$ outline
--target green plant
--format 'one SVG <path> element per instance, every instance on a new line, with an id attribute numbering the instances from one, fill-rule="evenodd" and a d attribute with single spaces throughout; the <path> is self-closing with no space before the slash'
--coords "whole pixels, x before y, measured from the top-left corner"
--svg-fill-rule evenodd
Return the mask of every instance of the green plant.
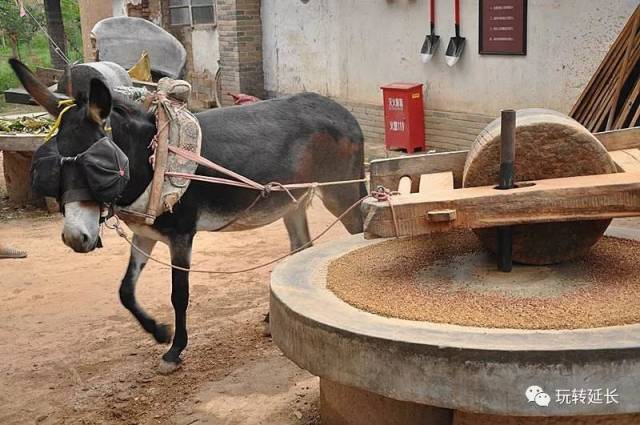
<path id="1" fill-rule="evenodd" d="M 29 44 L 37 31 L 37 27 L 34 21 L 28 17 L 21 17 L 19 13 L 19 8 L 15 1 L 6 0 L 0 3 L 0 22 L 2 22 L 2 26 L 0 26 L 0 34 L 10 43 L 13 57 L 20 57 L 20 44 Z M 31 14 L 37 19 L 43 19 L 42 8 L 36 8 L 32 7 L 30 10 Z"/>
<path id="2" fill-rule="evenodd" d="M 79 5 L 77 0 L 62 0 L 61 3 L 65 31 L 69 45 L 69 57 L 82 57 L 82 35 L 81 30 Z"/>
<path id="3" fill-rule="evenodd" d="M 0 0 L 0 111 L 5 101 L 1 93 L 7 89 L 18 85 L 17 79 L 7 62 L 9 58 L 17 56 L 17 52 L 13 49 L 9 34 L 16 33 L 18 42 L 16 48 L 20 54 L 21 60 L 33 69 L 37 67 L 51 67 L 48 40 L 38 27 L 30 16 L 19 17 L 19 9 L 14 0 Z M 81 34 L 79 9 L 77 0 L 62 0 L 61 4 L 66 33 L 69 44 L 69 50 L 68 55 L 70 60 L 74 61 L 82 58 L 82 38 Z M 25 1 L 25 5 L 33 16 L 45 27 L 45 21 L 42 0 Z"/>

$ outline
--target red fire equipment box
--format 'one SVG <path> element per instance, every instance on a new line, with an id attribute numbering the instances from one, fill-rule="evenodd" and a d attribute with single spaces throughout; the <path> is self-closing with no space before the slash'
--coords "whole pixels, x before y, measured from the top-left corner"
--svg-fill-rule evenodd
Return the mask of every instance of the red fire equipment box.
<path id="1" fill-rule="evenodd" d="M 424 105 L 423 100 L 423 84 L 405 83 L 393 83 L 382 87 L 384 102 L 385 134 L 385 145 L 388 150 L 403 150 L 409 153 L 419 150 L 425 151 Z"/>

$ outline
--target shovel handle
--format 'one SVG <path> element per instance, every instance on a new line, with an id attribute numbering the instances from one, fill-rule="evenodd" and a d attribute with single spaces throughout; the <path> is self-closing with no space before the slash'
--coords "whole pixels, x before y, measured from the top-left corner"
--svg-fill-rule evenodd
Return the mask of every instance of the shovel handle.
<path id="1" fill-rule="evenodd" d="M 430 0 L 430 22 L 432 27 L 436 26 L 435 25 L 435 0 Z"/>
<path id="2" fill-rule="evenodd" d="M 460 4 L 459 0 L 454 0 L 455 21 L 455 25 L 458 26 L 460 25 Z"/>

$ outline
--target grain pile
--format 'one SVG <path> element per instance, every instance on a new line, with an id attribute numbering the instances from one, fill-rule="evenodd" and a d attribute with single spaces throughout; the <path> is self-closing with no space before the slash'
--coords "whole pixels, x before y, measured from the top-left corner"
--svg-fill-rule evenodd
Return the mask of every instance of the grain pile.
<path id="1" fill-rule="evenodd" d="M 516 266 L 510 275 L 495 271 L 494 260 L 489 256 L 471 231 L 465 231 L 388 241 L 351 252 L 333 261 L 328 268 L 327 285 L 337 296 L 355 307 L 385 316 L 440 323 L 496 328 L 539 329 L 574 329 L 640 323 L 640 282 L 638 278 L 640 251 L 640 242 L 604 237 L 585 257 L 563 264 L 548 266 Z"/>

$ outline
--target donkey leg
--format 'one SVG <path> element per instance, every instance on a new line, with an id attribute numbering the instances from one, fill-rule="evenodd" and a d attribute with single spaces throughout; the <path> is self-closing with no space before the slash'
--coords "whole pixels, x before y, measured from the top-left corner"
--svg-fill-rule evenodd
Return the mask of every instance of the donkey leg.
<path id="1" fill-rule="evenodd" d="M 145 312 L 137 302 L 135 295 L 135 287 L 138 279 L 147 262 L 148 258 L 132 247 L 128 267 L 120 286 L 119 293 L 121 302 L 133 315 L 139 322 L 144 330 L 152 334 L 155 340 L 160 343 L 168 343 L 171 339 L 171 331 L 169 326 L 165 324 L 159 324 Z M 149 255 L 152 251 L 156 243 L 153 239 L 147 238 L 134 234 L 132 242 L 143 251 Z"/>
<path id="2" fill-rule="evenodd" d="M 323 204 L 334 216 L 339 217 L 350 207 L 360 199 L 366 195 L 366 187 L 364 183 L 354 184 L 334 186 L 330 186 L 321 188 Z M 363 217 L 360 208 L 354 208 L 340 220 L 350 234 L 354 234 L 363 232 Z"/>
<path id="3" fill-rule="evenodd" d="M 160 368 L 160 373 L 169 373 L 177 369 L 181 361 L 180 356 L 182 352 L 186 347 L 188 342 L 188 336 L 186 326 L 186 316 L 189 299 L 189 273 L 181 270 L 172 269 L 172 288 L 171 301 L 174 309 L 175 317 L 175 331 L 173 341 L 171 347 L 162 357 L 163 361 Z M 170 248 L 172 265 L 184 268 L 189 268 L 191 261 L 192 244 L 194 235 L 192 234 L 173 236 L 170 241 Z"/>
<path id="4" fill-rule="evenodd" d="M 284 215 L 283 220 L 289 236 L 290 242 L 290 247 L 291 251 L 297 250 L 306 244 L 308 244 L 311 239 L 307 219 L 306 210 L 307 204 L 303 203 L 294 210 Z"/>

